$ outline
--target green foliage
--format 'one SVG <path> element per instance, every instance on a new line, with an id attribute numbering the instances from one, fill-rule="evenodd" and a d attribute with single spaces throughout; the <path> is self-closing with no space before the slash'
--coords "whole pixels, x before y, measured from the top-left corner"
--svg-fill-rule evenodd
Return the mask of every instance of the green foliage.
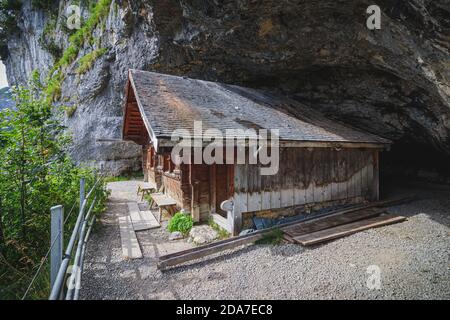
<path id="1" fill-rule="evenodd" d="M 229 237 L 230 235 L 227 230 L 226 230 L 221 227 L 215 222 L 214 221 L 212 217 L 210 217 L 208 221 L 208 225 L 216 231 L 219 235 L 219 239 L 225 239 Z"/>
<path id="2" fill-rule="evenodd" d="M 72 117 L 77 109 L 77 106 L 75 105 L 71 105 L 73 106 L 67 106 L 63 109 L 65 109 L 65 112 L 68 118 Z"/>
<path id="3" fill-rule="evenodd" d="M 169 222 L 168 226 L 168 230 L 171 232 L 179 231 L 180 232 L 184 235 L 188 234 L 193 225 L 193 221 L 192 217 L 181 212 L 177 212 L 172 218 Z"/>
<path id="4" fill-rule="evenodd" d="M 79 59 L 78 64 L 79 66 L 76 71 L 79 74 L 83 74 L 92 68 L 93 63 L 107 51 L 106 47 L 101 49 L 97 49 L 87 54 L 81 58 Z"/>
<path id="5" fill-rule="evenodd" d="M 61 96 L 61 88 L 62 82 L 64 78 L 61 71 L 59 71 L 53 74 L 54 71 L 50 71 L 53 76 L 47 78 L 47 85 L 45 89 L 44 90 L 45 97 L 47 101 L 48 102 L 52 102 L 58 100 Z"/>
<path id="6" fill-rule="evenodd" d="M 105 181 L 108 182 L 129 181 L 130 180 L 143 180 L 142 172 L 138 171 L 139 172 L 130 172 L 117 176 L 109 176 L 105 178 Z"/>
<path id="7" fill-rule="evenodd" d="M 74 166 L 66 151 L 71 140 L 64 132 L 64 128 L 53 119 L 50 105 L 41 92 L 43 88 L 37 72 L 33 72 L 27 88 L 19 87 L 13 89 L 14 109 L 5 109 L 0 112 L 0 180 L 0 298 L 21 298 L 39 263 L 49 248 L 50 240 L 50 207 L 59 204 L 65 206 L 66 218 L 69 216 L 64 228 L 67 233 L 64 239 L 68 239 L 75 222 L 76 214 L 69 215 L 71 207 L 77 213 L 79 181 L 82 176 L 86 179 L 87 189 L 94 185 L 97 175 L 93 169 Z M 34 298 L 45 298 L 49 290 L 48 275 L 45 268 L 29 297 Z M 104 204 L 107 194 L 102 180 L 93 191 L 99 201 L 93 212 L 98 213 L 104 209 Z"/>
<path id="8" fill-rule="evenodd" d="M 60 59 L 58 60 L 50 71 L 47 79 L 48 87 L 46 93 L 48 101 L 55 101 L 59 99 L 61 95 L 61 86 L 65 77 L 61 70 L 63 68 L 69 65 L 75 61 L 81 48 L 87 43 L 91 42 L 93 31 L 97 26 L 108 14 L 110 5 L 112 0 L 101 0 L 91 7 L 89 17 L 84 23 L 82 27 L 69 37 L 69 45 L 63 53 Z M 81 69 L 80 71 L 86 71 L 89 69 Z M 90 66 L 86 65 L 83 68 Z"/>
<path id="9" fill-rule="evenodd" d="M 280 229 L 276 228 L 275 229 L 265 234 L 262 239 L 259 240 L 254 243 L 259 244 L 266 244 L 277 245 L 281 244 L 281 243 L 283 239 L 283 233 Z"/>

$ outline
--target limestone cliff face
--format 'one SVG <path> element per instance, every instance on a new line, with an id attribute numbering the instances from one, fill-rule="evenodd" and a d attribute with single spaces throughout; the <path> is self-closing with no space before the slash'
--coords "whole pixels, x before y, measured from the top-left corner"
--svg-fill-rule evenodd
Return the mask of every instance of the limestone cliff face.
<path id="1" fill-rule="evenodd" d="M 82 75 L 75 73 L 78 62 L 74 62 L 62 86 L 62 100 L 77 106 L 75 114 L 63 118 L 74 134 L 74 156 L 77 160 L 103 164 L 114 173 L 139 167 L 139 147 L 126 143 L 104 139 L 120 139 L 123 91 L 128 68 L 133 68 L 157 71 L 268 89 L 285 93 L 321 111 L 331 117 L 398 142 L 430 145 L 444 157 L 450 156 L 450 6 L 447 0 L 413 0 L 407 1 L 377 0 L 382 12 L 381 30 L 368 30 L 366 26 L 366 9 L 374 1 L 320 0 L 241 0 L 237 1 L 199 0 L 118 1 L 113 0 L 104 26 L 96 28 L 94 35 L 108 51 L 97 60 L 89 71 Z M 24 4 L 19 21 L 20 33 L 12 37 L 8 45 L 10 54 L 5 62 L 9 79 L 13 83 L 24 82 L 34 67 L 45 71 L 53 62 L 52 55 L 40 47 L 38 39 L 49 17 L 48 13 L 34 9 L 28 4 Z M 65 22 L 64 12 L 69 1 L 59 1 L 58 24 Z M 67 46 L 67 35 L 58 27 L 56 38 L 62 47 Z M 79 54 L 79 58 L 93 49 L 87 43 Z"/>

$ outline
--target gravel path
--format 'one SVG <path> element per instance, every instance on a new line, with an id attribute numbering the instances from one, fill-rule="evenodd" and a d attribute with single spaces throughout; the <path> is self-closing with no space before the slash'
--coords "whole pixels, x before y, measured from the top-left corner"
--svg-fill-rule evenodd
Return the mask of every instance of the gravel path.
<path id="1" fill-rule="evenodd" d="M 156 269 L 157 256 L 171 251 L 178 246 L 180 250 L 189 245 L 182 241 L 165 248 L 167 233 L 164 228 L 139 233 L 138 237 L 144 254 L 144 259 L 123 261 L 121 257 L 120 238 L 115 216 L 124 212 L 123 197 L 133 197 L 132 193 L 121 193 L 122 188 L 135 186 L 136 182 L 115 183 L 108 211 L 104 216 L 98 229 L 91 237 L 88 247 L 82 282 L 81 298 L 86 299 L 450 299 L 450 229 L 450 198 L 447 192 L 421 192 L 421 199 L 402 205 L 389 208 L 389 212 L 402 214 L 408 217 L 407 222 L 366 231 L 322 245 L 306 249 L 298 245 L 254 245 L 227 251 L 205 259 L 163 272 Z M 380 289 L 368 289 L 367 281 L 374 278 L 366 270 L 371 266 L 381 273 Z"/>

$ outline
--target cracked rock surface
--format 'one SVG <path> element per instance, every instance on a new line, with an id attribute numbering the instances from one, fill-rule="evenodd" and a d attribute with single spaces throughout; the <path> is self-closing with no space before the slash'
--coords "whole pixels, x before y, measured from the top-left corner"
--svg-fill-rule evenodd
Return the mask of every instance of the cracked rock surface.
<path id="1" fill-rule="evenodd" d="M 77 61 L 70 68 L 62 89 L 62 100 L 77 107 L 73 117 L 61 117 L 74 135 L 73 157 L 78 161 L 92 163 L 115 173 L 139 168 L 140 150 L 138 146 L 113 140 L 105 143 L 103 139 L 119 139 L 121 135 L 122 105 L 127 69 L 132 68 L 156 71 L 277 91 L 293 97 L 333 118 L 398 142 L 430 146 L 443 157 L 450 156 L 450 66 L 449 62 L 450 4 L 445 0 L 377 1 L 382 13 L 380 30 L 368 30 L 366 26 L 366 9 L 374 1 L 320 0 L 301 1 L 278 0 L 211 1 L 207 0 L 185 1 L 178 0 L 148 1 L 141 0 L 123 1 L 113 0 L 104 27 L 93 32 L 107 52 L 95 62 L 91 70 L 82 75 L 76 75 Z M 34 68 L 46 71 L 53 63 L 53 57 L 39 45 L 39 38 L 49 18 L 48 14 L 32 8 L 29 0 L 25 1 L 19 21 L 19 31 L 8 42 L 10 55 L 5 61 L 9 81 L 13 84 L 24 83 Z M 56 38 L 62 47 L 67 47 L 67 34 L 57 28 Z M 60 0 L 58 19 L 62 21 L 65 7 L 70 1 Z M 87 44 L 80 52 L 79 57 L 92 50 Z"/>

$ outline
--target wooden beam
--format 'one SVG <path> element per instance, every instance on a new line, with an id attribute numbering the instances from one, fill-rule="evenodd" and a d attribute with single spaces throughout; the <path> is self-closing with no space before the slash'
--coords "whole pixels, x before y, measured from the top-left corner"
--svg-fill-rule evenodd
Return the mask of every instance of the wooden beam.
<path id="1" fill-rule="evenodd" d="M 381 151 L 385 149 L 389 148 L 389 144 L 376 143 L 354 142 L 313 141 L 281 140 L 279 143 L 279 147 L 290 147 L 313 148 L 335 148 L 339 149 L 344 148 L 362 148 L 375 149 Z M 173 147 L 178 142 L 171 141 L 171 136 L 159 136 L 158 138 L 161 146 L 169 147 Z M 203 146 L 207 146 L 211 141 L 203 141 Z M 248 138 L 245 141 L 245 146 L 248 146 Z M 270 146 L 270 143 L 267 144 Z"/>
<path id="2" fill-rule="evenodd" d="M 391 215 L 382 215 L 382 216 L 371 218 L 364 220 L 359 221 L 352 223 L 346 224 L 332 228 L 326 229 L 308 234 L 303 235 L 293 238 L 295 242 L 299 243 L 305 246 L 313 245 L 346 236 L 365 230 L 390 224 L 401 222 L 407 219 L 403 216 Z"/>
<path id="3" fill-rule="evenodd" d="M 210 177 L 210 210 L 215 213 L 217 212 L 216 203 L 216 164 L 212 164 L 211 166 L 210 164 L 210 173 L 209 171 Z"/>
<path id="4" fill-rule="evenodd" d="M 238 246 L 247 244 L 252 243 L 262 238 L 265 235 L 262 233 L 256 233 L 248 236 L 236 237 L 228 239 L 207 245 L 195 248 L 198 250 L 193 250 L 189 252 L 185 252 L 179 255 L 171 257 L 164 256 L 159 258 L 160 260 L 157 265 L 158 269 L 164 269 L 168 267 L 176 265 L 184 262 L 194 260 L 212 254 Z"/>
<path id="5" fill-rule="evenodd" d="M 341 225 L 365 219 L 375 217 L 385 212 L 384 208 L 367 208 L 348 213 L 326 216 L 321 219 L 317 219 L 305 222 L 298 225 L 283 228 L 283 231 L 288 234 L 293 238 L 299 236 Z"/>
<path id="6" fill-rule="evenodd" d="M 379 183 L 379 152 L 377 151 L 373 151 L 374 160 L 373 173 L 373 192 L 374 192 L 372 201 L 373 200 L 376 201 L 378 201 L 380 196 Z"/>

